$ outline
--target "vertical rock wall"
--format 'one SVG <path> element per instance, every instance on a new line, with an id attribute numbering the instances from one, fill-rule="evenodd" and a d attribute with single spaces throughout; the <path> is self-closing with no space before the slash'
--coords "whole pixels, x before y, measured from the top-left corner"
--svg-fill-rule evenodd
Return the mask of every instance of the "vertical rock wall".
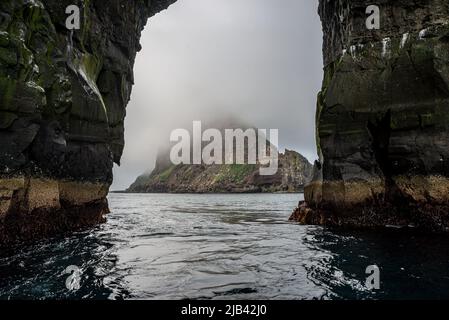
<path id="1" fill-rule="evenodd" d="M 375 1 L 380 8 L 380 30 L 368 30 L 365 23 L 368 16 L 365 11 L 372 1 L 358 0 L 320 0 L 319 11 L 322 20 L 324 36 L 323 54 L 325 63 L 323 86 L 318 98 L 316 123 L 317 129 L 317 142 L 320 159 L 316 166 L 313 182 L 306 188 L 306 200 L 296 212 L 294 218 L 306 223 L 360 226 L 411 225 L 439 231 L 449 230 L 449 2 L 445 0 L 389 0 Z"/>
<path id="2" fill-rule="evenodd" d="M 139 40 L 141 32 L 149 17 L 169 6 L 175 0 L 1 0 L 0 8 L 0 244 L 47 235 L 100 222 L 107 211 L 106 196 L 112 180 L 112 168 L 114 161 L 119 164 L 124 144 L 124 134 L 123 123 L 133 83 L 133 68 L 136 52 L 140 50 Z M 70 31 L 65 27 L 67 6 L 77 4 L 81 10 L 81 30 Z"/>

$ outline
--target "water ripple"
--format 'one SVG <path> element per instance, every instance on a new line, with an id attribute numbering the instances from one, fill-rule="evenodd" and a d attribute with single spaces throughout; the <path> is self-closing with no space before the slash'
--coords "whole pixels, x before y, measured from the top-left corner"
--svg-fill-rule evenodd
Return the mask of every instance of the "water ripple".
<path id="1" fill-rule="evenodd" d="M 0 299 L 86 298 L 96 299 L 357 299 L 449 298 L 449 240 L 445 237 L 414 236 L 402 233 L 332 232 L 318 227 L 302 226 L 286 221 L 301 195 L 145 195 L 111 194 L 110 199 L 111 212 L 107 223 L 89 230 L 0 253 Z M 365 288 L 366 266 L 376 263 L 381 269 L 381 290 L 372 292 Z M 68 291 L 65 286 L 67 275 L 63 271 L 70 265 L 78 266 L 82 272 L 81 287 L 78 291 Z"/>

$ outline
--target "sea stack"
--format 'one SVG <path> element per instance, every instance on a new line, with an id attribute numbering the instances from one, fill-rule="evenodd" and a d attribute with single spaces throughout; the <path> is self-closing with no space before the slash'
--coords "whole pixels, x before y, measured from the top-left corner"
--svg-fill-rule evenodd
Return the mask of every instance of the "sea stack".
<path id="1" fill-rule="evenodd" d="M 318 96 L 316 120 L 316 135 L 319 158 L 315 165 L 314 180 L 305 189 L 305 202 L 301 203 L 292 218 L 304 223 L 343 226 L 378 227 L 387 225 L 420 227 L 432 231 L 449 231 L 449 2 L 445 0 L 430 0 L 408 1 L 389 0 L 377 1 L 380 15 L 380 29 L 368 30 L 366 22 L 370 13 L 367 9 L 373 2 L 363 0 L 320 0 L 319 8 L 324 34 L 324 77 L 322 89 Z"/>

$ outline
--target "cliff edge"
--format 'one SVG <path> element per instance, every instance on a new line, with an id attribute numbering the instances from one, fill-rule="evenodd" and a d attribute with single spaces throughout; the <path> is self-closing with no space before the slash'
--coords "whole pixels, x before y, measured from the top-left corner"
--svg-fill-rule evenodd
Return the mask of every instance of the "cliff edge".
<path id="1" fill-rule="evenodd" d="M 305 188 L 305 200 L 294 213 L 292 219 L 305 223 L 344 226 L 378 227 L 388 225 L 420 227 L 432 231 L 449 231 L 449 3 L 445 0 L 389 0 L 377 1 L 380 11 L 380 30 L 368 30 L 365 23 L 368 16 L 365 11 L 372 1 L 356 0 L 320 0 L 319 8 L 324 34 L 324 44 L 323 51 L 325 64 L 322 90 L 318 96 L 316 123 L 319 158 L 312 183 Z"/>
<path id="2" fill-rule="evenodd" d="M 48 235 L 67 230 L 72 230 L 100 222 L 108 211 L 106 198 L 112 179 L 113 162 L 119 163 L 123 149 L 123 122 L 133 83 L 133 66 L 136 54 L 140 47 L 139 42 L 140 34 L 149 17 L 169 6 L 174 0 L 131 1 L 125 0 L 1 0 L 0 6 L 0 245 Z M 66 28 L 66 8 L 73 4 L 78 5 L 81 13 L 81 29 L 70 31 Z"/>

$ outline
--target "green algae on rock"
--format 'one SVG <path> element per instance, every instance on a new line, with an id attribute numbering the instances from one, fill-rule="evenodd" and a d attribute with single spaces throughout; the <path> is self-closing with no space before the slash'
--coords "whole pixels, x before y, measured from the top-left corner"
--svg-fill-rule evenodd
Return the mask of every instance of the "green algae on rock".
<path id="1" fill-rule="evenodd" d="M 0 6 L 0 142 L 2 146 L 0 157 L 0 245 L 46 236 L 62 231 L 67 231 L 101 222 L 107 210 L 106 196 L 112 181 L 112 167 L 114 162 L 119 163 L 123 150 L 123 122 L 133 83 L 133 66 L 136 54 L 140 49 L 139 38 L 148 18 L 169 6 L 174 0 L 137 1 L 117 0 L 104 1 L 100 0 L 1 0 Z M 65 26 L 66 6 L 77 4 L 83 11 L 81 30 L 69 31 Z"/>
<path id="2" fill-rule="evenodd" d="M 314 179 L 305 189 L 305 203 L 301 203 L 291 218 L 306 223 L 359 226 L 411 225 L 434 231 L 449 231 L 449 58 L 449 3 L 444 0 L 394 1 L 383 1 L 379 4 L 381 8 L 381 30 L 367 30 L 365 26 L 365 9 L 371 2 L 360 0 L 355 1 L 343 0 L 329 1 L 321 0 L 319 6 L 324 32 L 324 42 L 323 53 L 325 62 L 323 88 L 319 95 L 316 122 L 319 159 L 315 167 Z"/>

